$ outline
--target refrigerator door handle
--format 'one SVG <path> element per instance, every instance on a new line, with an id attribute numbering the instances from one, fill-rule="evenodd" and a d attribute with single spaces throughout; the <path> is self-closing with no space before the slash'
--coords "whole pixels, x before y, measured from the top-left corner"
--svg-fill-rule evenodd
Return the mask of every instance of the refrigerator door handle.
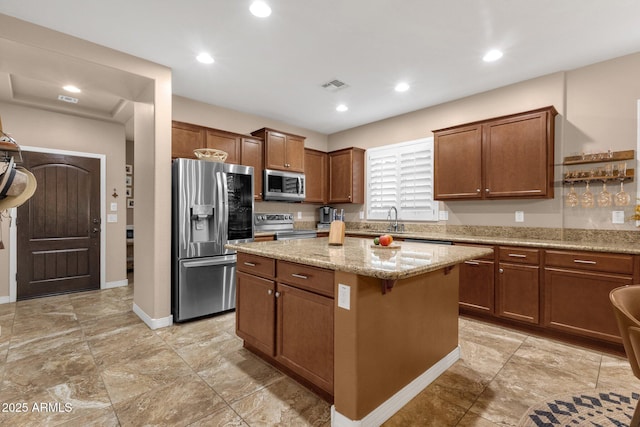
<path id="1" fill-rule="evenodd" d="M 216 172 L 216 180 L 218 193 L 217 196 L 219 217 L 218 215 L 218 241 L 223 253 L 225 252 L 224 246 L 228 240 L 228 232 L 227 227 L 229 215 L 228 208 L 228 198 L 227 175 L 225 172 Z"/>
<path id="2" fill-rule="evenodd" d="M 186 261 L 182 261 L 182 265 L 186 268 L 195 267 L 200 267 L 227 264 L 231 263 L 236 262 L 236 256 L 234 253 L 233 255 L 219 256 L 207 258 L 191 260 Z"/>

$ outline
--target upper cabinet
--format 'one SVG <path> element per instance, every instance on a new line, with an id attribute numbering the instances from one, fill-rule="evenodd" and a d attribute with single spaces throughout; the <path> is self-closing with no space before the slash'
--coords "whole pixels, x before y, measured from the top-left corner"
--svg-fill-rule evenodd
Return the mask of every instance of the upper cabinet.
<path id="1" fill-rule="evenodd" d="M 444 200 L 519 198 L 553 198 L 554 124 L 557 112 L 553 106 L 521 113 L 457 126 L 434 131 L 434 149 L 435 155 L 434 176 L 435 192 L 434 199 Z"/>
<path id="2" fill-rule="evenodd" d="M 365 150 L 360 148 L 349 148 L 328 153 L 329 165 L 329 198 L 328 203 L 364 203 L 364 162 Z"/>
<path id="3" fill-rule="evenodd" d="M 305 149 L 305 161 L 304 159 L 306 184 L 305 191 L 305 202 L 312 203 L 327 203 L 327 196 L 328 154 L 321 151 L 310 149 Z"/>
<path id="4" fill-rule="evenodd" d="M 193 150 L 206 147 L 206 128 L 199 126 L 180 122 L 172 121 L 172 158 L 195 158 Z"/>
<path id="5" fill-rule="evenodd" d="M 296 172 L 304 172 L 304 145 L 305 137 L 286 133 L 267 128 L 263 128 L 252 133 L 252 135 L 262 138 L 265 145 L 265 158 L 264 167 L 267 169 L 272 169 Z"/>
<path id="6" fill-rule="evenodd" d="M 252 166 L 254 169 L 254 200 L 262 200 L 263 184 L 263 142 L 261 139 L 253 137 L 241 137 L 241 165 Z"/>
<path id="7" fill-rule="evenodd" d="M 226 163 L 239 164 L 241 163 L 241 136 L 233 133 L 214 129 L 207 129 L 206 134 L 206 147 L 220 150 L 225 152 L 229 155 L 225 161 Z"/>

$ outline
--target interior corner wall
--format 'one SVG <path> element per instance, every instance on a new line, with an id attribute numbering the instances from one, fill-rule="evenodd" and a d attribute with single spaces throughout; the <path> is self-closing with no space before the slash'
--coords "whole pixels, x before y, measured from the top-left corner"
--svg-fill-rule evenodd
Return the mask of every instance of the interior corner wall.
<path id="1" fill-rule="evenodd" d="M 108 224 L 105 217 L 102 222 L 102 231 L 106 237 L 106 254 L 105 279 L 107 283 L 126 280 L 126 260 L 123 254 L 126 250 L 126 210 L 124 193 L 125 185 L 124 171 L 125 153 L 125 134 L 123 125 L 51 112 L 44 110 L 0 102 L 0 114 L 4 131 L 11 134 L 20 145 L 34 147 L 106 155 L 106 165 L 107 213 L 118 213 L 118 222 Z M 0 299 L 9 295 L 9 240 L 8 221 L 2 221 L 2 233 L 5 249 L 0 251 L 0 266 L 7 266 L 0 269 Z M 114 212 L 109 211 L 110 202 L 117 202 L 119 208 Z M 112 196 L 114 190 L 120 195 L 117 199 Z"/>
<path id="2" fill-rule="evenodd" d="M 640 52 L 573 70 L 551 74 L 388 119 L 329 135 L 329 149 L 333 150 L 349 146 L 367 148 L 431 136 L 433 130 L 552 105 L 557 109 L 555 140 L 555 195 L 553 199 L 488 201 L 450 201 L 440 203 L 440 208 L 448 210 L 449 220 L 441 224 L 462 225 L 636 230 L 635 225 L 627 221 L 623 224 L 611 224 L 611 208 L 566 208 L 563 203 L 567 188 L 562 184 L 563 158 L 583 152 L 636 150 L 637 102 L 640 97 Z M 515 211 L 524 211 L 525 223 L 515 223 Z M 636 182 L 624 186 L 626 191 L 636 194 Z M 626 218 L 632 213 L 633 205 L 623 209 Z M 576 191 L 584 192 L 584 185 Z M 601 183 L 595 190 L 600 191 Z"/>

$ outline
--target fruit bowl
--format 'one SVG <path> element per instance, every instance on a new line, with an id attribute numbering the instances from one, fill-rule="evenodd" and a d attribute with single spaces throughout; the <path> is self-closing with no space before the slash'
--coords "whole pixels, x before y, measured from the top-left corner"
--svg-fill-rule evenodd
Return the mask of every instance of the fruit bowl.
<path id="1" fill-rule="evenodd" d="M 228 156 L 228 153 L 221 150 L 209 148 L 202 148 L 193 150 L 194 154 L 198 159 L 207 161 L 218 162 L 224 162 Z"/>
<path id="2" fill-rule="evenodd" d="M 378 249 L 400 249 L 401 245 L 397 244 L 392 244 L 387 246 L 371 244 L 371 248 Z"/>

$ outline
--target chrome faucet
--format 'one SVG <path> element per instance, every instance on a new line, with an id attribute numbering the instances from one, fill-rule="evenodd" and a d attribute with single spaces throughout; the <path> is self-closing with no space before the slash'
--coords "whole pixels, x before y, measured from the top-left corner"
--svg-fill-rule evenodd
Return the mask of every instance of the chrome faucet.
<path id="1" fill-rule="evenodd" d="M 397 218 L 398 216 L 397 209 L 394 205 L 389 209 L 387 218 L 390 222 L 388 227 L 389 231 L 393 231 L 398 232 L 398 222 Z M 395 213 L 395 217 L 392 224 L 391 220 L 391 212 L 394 211 Z"/>

